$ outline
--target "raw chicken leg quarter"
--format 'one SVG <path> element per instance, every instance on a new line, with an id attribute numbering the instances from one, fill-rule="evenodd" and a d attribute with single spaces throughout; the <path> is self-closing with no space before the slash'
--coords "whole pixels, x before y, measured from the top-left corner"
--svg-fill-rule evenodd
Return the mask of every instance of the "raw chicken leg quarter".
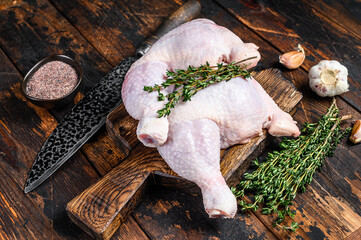
<path id="1" fill-rule="evenodd" d="M 148 93 L 143 90 L 143 86 L 151 86 L 165 82 L 165 71 L 175 69 L 185 69 L 190 65 L 196 67 L 208 62 L 212 65 L 222 62 L 228 63 L 241 60 L 255 56 L 256 58 L 243 63 L 250 68 L 255 66 L 261 57 L 254 43 L 245 43 L 237 36 L 226 28 L 219 26 L 207 19 L 197 19 L 182 25 L 171 31 L 156 42 L 144 56 L 134 63 L 126 76 L 122 90 L 122 95 L 125 106 L 129 114 L 136 119 L 140 120 L 137 129 L 137 136 L 144 145 L 151 147 L 156 147 L 161 155 L 171 168 L 180 176 L 194 182 L 201 188 L 204 206 L 210 217 L 220 217 L 229 218 L 234 217 L 237 210 L 237 203 L 234 196 L 226 184 L 220 170 L 220 149 L 229 147 L 235 144 L 243 144 L 262 134 L 262 129 L 267 129 L 272 136 L 297 136 L 301 133 L 290 115 L 280 109 L 264 90 L 257 81 L 252 78 L 245 79 L 240 77 L 234 78 L 227 82 L 221 82 L 210 86 L 200 91 L 187 102 L 179 102 L 168 117 L 158 118 L 156 111 L 164 107 L 165 102 L 157 101 L 157 92 Z M 166 88 L 162 93 L 167 94 L 174 90 Z"/>

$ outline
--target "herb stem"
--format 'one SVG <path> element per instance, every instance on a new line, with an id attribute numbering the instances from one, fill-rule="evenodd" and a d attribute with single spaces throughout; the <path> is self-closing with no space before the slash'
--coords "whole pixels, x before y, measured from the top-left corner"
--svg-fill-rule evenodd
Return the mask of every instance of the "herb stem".
<path id="1" fill-rule="evenodd" d="M 228 81 L 236 77 L 241 77 L 248 78 L 252 75 L 245 69 L 247 65 L 241 66 L 238 64 L 256 58 L 255 56 L 227 64 L 220 63 L 215 66 L 210 66 L 208 62 L 200 67 L 195 67 L 189 66 L 187 70 L 177 69 L 173 71 L 168 70 L 166 74 L 167 80 L 160 85 L 156 84 L 153 86 L 144 86 L 143 90 L 150 93 L 156 91 L 158 92 L 157 100 L 161 101 L 168 100 L 168 101 L 163 108 L 157 111 L 159 117 L 165 117 L 169 115 L 171 111 L 180 100 L 184 102 L 191 100 L 191 97 L 201 90 L 213 84 L 224 81 Z M 161 91 L 170 86 L 175 86 L 172 92 L 166 95 L 164 95 Z"/>

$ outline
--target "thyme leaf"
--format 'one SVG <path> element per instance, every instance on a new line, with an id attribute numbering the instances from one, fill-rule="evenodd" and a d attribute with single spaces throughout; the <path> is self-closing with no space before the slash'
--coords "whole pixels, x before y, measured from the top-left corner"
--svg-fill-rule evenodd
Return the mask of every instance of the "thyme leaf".
<path id="1" fill-rule="evenodd" d="M 335 99 L 334 99 L 326 114 L 321 117 L 318 123 L 305 123 L 300 137 L 293 139 L 284 138 L 279 145 L 281 149 L 268 154 L 266 160 L 262 164 L 255 160 L 254 163 L 258 168 L 251 173 L 245 173 L 242 180 L 237 186 L 231 189 L 238 200 L 238 203 L 243 211 L 251 210 L 256 211 L 262 203 L 262 214 L 276 214 L 275 225 L 278 225 L 284 221 L 286 216 L 294 216 L 295 212 L 290 209 L 293 204 L 292 202 L 298 192 L 304 192 L 307 185 L 311 183 L 314 173 L 322 167 L 326 156 L 332 156 L 337 146 L 350 130 L 350 128 L 342 129 L 340 126 L 341 121 L 351 117 L 349 116 L 340 118 Z M 282 226 L 288 230 L 295 231 L 298 227 L 297 223 L 293 222 L 290 226 Z M 246 194 L 252 193 L 254 197 L 253 202 L 249 203 L 244 199 Z"/>
<path id="2" fill-rule="evenodd" d="M 240 66 L 239 64 L 257 57 L 251 57 L 246 59 L 228 64 L 219 63 L 215 66 L 211 66 L 207 61 L 205 64 L 198 67 L 188 66 L 187 70 L 177 69 L 173 71 L 168 70 L 166 73 L 166 81 L 159 85 L 157 83 L 153 86 L 144 86 L 143 90 L 149 92 L 158 92 L 157 101 L 168 101 L 163 108 L 157 111 L 159 118 L 168 116 L 170 113 L 172 108 L 174 108 L 179 101 L 191 101 L 191 97 L 201 90 L 213 84 L 224 81 L 228 81 L 233 78 L 241 76 L 248 79 L 251 75 L 245 68 L 247 66 Z M 165 96 L 161 91 L 169 87 L 174 87 L 174 90 Z"/>

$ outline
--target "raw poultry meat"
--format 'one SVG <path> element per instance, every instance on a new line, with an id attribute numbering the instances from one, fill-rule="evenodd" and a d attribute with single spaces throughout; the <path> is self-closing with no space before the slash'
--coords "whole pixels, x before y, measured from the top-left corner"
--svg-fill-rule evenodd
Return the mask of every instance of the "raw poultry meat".
<path id="1" fill-rule="evenodd" d="M 220 171 L 220 149 L 234 145 L 247 143 L 251 139 L 262 134 L 262 129 L 267 129 L 270 134 L 276 136 L 297 136 L 301 133 L 290 115 L 282 111 L 268 95 L 255 79 L 251 78 L 246 79 L 238 77 L 226 82 L 217 83 L 202 90 L 192 97 L 191 101 L 178 103 L 168 117 L 158 118 L 156 111 L 164 107 L 165 102 L 157 101 L 157 92 L 150 93 L 143 91 L 143 87 L 163 83 L 167 69 L 184 69 L 191 65 L 195 67 L 208 62 L 212 65 L 221 62 L 229 63 L 255 56 L 256 58 L 243 63 L 249 68 L 254 67 L 260 59 L 260 55 L 255 44 L 251 43 L 243 43 L 241 39 L 226 28 L 222 27 L 207 19 L 197 19 L 180 26 L 159 39 L 145 55 L 132 65 L 123 83 L 122 96 L 126 108 L 129 114 L 136 119 L 140 120 L 137 129 L 137 136 L 144 145 L 151 147 L 156 147 L 161 155 L 171 168 L 180 176 L 194 182 L 201 188 L 205 210 L 212 217 L 234 217 L 237 210 L 236 200 L 226 183 Z M 174 90 L 166 88 L 163 92 L 167 94 Z"/>

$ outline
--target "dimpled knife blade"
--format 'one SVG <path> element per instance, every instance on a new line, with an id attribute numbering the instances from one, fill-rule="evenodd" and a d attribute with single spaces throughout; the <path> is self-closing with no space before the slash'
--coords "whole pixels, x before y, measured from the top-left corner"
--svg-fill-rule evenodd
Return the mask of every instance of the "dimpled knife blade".
<path id="1" fill-rule="evenodd" d="M 75 153 L 105 122 L 107 115 L 122 102 L 121 93 L 122 84 L 125 76 L 130 67 L 138 59 L 135 57 L 130 57 L 123 60 L 112 70 L 91 90 L 84 97 L 62 120 L 51 134 L 41 148 L 33 164 L 28 176 L 25 186 L 24 192 L 27 193 L 31 191 L 44 181 Z"/>
<path id="2" fill-rule="evenodd" d="M 200 13 L 201 7 L 200 3 L 196 0 L 190 0 L 179 8 L 173 13 L 161 25 L 152 36 L 145 41 L 135 52 L 135 57 L 130 57 L 123 60 L 112 70 L 91 90 L 85 96 L 64 118 L 58 125 L 48 138 L 41 148 L 32 166 L 25 184 L 24 192 L 27 193 L 33 190 L 50 176 L 80 148 L 105 122 L 108 114 L 122 102 L 121 93 L 122 84 L 125 76 L 130 67 L 139 57 L 143 56 L 158 39 L 171 30 L 195 17 Z"/>

